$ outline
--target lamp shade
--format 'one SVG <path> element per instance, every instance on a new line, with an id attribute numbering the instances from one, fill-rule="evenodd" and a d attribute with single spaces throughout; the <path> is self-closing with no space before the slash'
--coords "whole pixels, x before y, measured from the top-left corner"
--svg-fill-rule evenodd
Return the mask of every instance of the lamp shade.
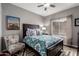
<path id="1" fill-rule="evenodd" d="M 46 27 L 42 27 L 42 30 L 46 30 Z"/>

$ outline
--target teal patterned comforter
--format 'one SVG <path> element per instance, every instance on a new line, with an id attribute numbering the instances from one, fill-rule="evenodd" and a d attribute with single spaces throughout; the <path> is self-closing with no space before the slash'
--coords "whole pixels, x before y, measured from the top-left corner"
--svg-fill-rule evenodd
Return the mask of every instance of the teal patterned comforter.
<path id="1" fill-rule="evenodd" d="M 62 38 L 55 36 L 43 35 L 39 36 L 25 36 L 25 37 L 23 41 L 33 48 L 41 54 L 39 55 L 46 56 L 46 48 L 54 44 L 61 39 L 62 39 Z"/>

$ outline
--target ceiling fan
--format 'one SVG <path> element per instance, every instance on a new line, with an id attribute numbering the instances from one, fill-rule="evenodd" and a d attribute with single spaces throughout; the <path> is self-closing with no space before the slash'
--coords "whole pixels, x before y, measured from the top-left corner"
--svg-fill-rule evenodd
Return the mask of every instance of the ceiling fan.
<path id="1" fill-rule="evenodd" d="M 45 12 L 46 11 L 48 7 L 56 8 L 54 7 L 57 7 L 53 4 L 48 3 L 45 3 L 40 5 L 36 6 L 38 7 L 44 7 Z"/>

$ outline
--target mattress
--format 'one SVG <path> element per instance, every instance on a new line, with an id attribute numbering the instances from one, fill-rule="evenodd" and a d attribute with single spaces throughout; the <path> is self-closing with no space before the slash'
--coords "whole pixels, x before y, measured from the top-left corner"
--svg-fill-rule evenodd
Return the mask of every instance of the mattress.
<path id="1" fill-rule="evenodd" d="M 59 36 L 56 36 L 52 35 L 54 36 L 46 35 L 42 35 L 40 36 L 25 36 L 25 37 L 23 41 L 30 46 L 40 53 L 40 55 L 45 56 L 46 54 L 46 49 L 51 46 L 56 44 L 58 41 L 63 40 L 64 39 Z"/>

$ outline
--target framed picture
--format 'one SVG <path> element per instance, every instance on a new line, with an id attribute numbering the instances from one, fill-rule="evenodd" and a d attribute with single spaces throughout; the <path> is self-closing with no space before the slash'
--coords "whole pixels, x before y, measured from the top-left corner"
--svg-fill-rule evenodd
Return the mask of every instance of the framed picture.
<path id="1" fill-rule="evenodd" d="M 10 16 L 6 16 L 6 25 L 8 30 L 19 30 L 20 28 L 20 18 L 18 17 Z"/>
<path id="2" fill-rule="evenodd" d="M 75 26 L 79 26 L 79 18 L 76 18 L 75 21 Z"/>

